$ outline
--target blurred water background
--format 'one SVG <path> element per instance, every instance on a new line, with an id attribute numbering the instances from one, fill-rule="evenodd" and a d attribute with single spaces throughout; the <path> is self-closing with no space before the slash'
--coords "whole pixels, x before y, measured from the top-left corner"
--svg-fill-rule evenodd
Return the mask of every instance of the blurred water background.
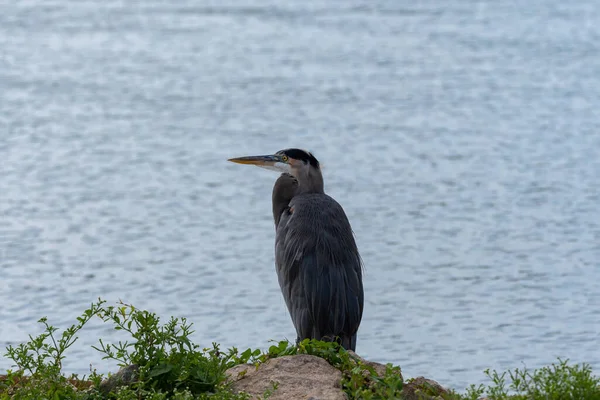
<path id="1" fill-rule="evenodd" d="M 358 0 L 116 1 L 23 0 L 0 2 L 0 350 L 40 331 L 37 319 L 46 315 L 52 324 L 65 329 L 98 296 L 113 304 L 120 299 L 163 316 L 184 316 L 195 324 L 194 340 L 203 345 L 267 348 L 269 340 L 295 337 L 275 276 L 270 196 L 276 173 L 227 163 L 228 157 L 269 153 L 292 146 L 310 149 L 323 163 L 326 190 L 343 205 L 352 223 L 365 264 L 366 305 L 356 352 L 370 359 L 400 364 L 406 377 L 424 375 L 456 389 L 484 381 L 484 368 L 540 367 L 562 357 L 600 367 L 600 213 L 599 209 L 600 139 L 600 9 L 595 1 L 439 1 Z M 65 371 L 87 373 L 91 364 L 101 372 L 116 371 L 115 365 L 90 348 L 100 338 L 117 340 L 112 328 L 94 321 L 67 355 Z M 12 365 L 9 359 L 0 358 L 0 373 Z"/>

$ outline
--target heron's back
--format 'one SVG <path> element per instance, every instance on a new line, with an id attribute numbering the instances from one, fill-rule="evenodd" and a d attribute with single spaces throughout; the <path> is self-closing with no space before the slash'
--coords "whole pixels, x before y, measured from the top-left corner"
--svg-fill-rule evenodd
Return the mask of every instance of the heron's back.
<path id="1" fill-rule="evenodd" d="M 296 195 L 289 203 L 289 208 L 282 212 L 277 228 L 275 249 L 278 278 L 285 300 L 298 334 L 298 338 L 332 339 L 335 335 L 340 338 L 345 348 L 354 350 L 357 330 L 362 317 L 363 305 L 362 267 L 361 261 L 349 221 L 342 207 L 331 197 L 322 193 Z"/>

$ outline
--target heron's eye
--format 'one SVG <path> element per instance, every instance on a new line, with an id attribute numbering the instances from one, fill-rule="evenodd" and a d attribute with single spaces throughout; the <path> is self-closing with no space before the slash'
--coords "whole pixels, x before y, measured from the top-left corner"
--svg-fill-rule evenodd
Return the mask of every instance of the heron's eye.
<path id="1" fill-rule="evenodd" d="M 282 155 L 282 160 L 283 162 L 287 162 L 288 160 L 288 156 L 284 155 Z"/>

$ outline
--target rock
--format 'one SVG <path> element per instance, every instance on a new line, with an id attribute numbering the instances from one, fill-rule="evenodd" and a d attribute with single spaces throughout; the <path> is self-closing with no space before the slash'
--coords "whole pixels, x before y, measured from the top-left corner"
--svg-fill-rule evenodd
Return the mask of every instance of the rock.
<path id="1" fill-rule="evenodd" d="M 293 356 L 284 356 L 268 360 L 257 368 L 253 365 L 239 365 L 228 370 L 227 374 L 234 390 L 238 393 L 242 391 L 254 396 L 262 397 L 267 391 L 272 390 L 272 394 L 268 399 L 273 400 L 292 400 L 296 399 L 311 400 L 343 400 L 348 399 L 340 387 L 341 372 L 332 366 L 324 359 L 309 355 L 297 355 Z M 273 391 L 273 383 L 277 383 L 277 388 Z"/>
<path id="2" fill-rule="evenodd" d="M 432 400 L 445 399 L 450 393 L 438 383 L 434 381 L 421 376 L 414 379 L 404 385 L 402 393 L 403 393 L 403 400 Z"/>
<path id="3" fill-rule="evenodd" d="M 117 389 L 122 386 L 128 386 L 136 382 L 138 376 L 137 374 L 139 367 L 134 364 L 123 367 L 116 373 L 103 380 L 99 386 L 99 391 L 105 395 L 109 394 L 111 392 L 116 392 Z"/>

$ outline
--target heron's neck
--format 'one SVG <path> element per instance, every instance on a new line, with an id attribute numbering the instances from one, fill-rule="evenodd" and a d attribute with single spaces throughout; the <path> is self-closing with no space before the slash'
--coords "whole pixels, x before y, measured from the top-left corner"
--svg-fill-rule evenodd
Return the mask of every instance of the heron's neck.
<path id="1" fill-rule="evenodd" d="M 297 177 L 298 185 L 297 194 L 310 193 L 324 193 L 324 184 L 322 175 L 320 171 L 312 169 L 308 171 L 306 176 Z"/>

